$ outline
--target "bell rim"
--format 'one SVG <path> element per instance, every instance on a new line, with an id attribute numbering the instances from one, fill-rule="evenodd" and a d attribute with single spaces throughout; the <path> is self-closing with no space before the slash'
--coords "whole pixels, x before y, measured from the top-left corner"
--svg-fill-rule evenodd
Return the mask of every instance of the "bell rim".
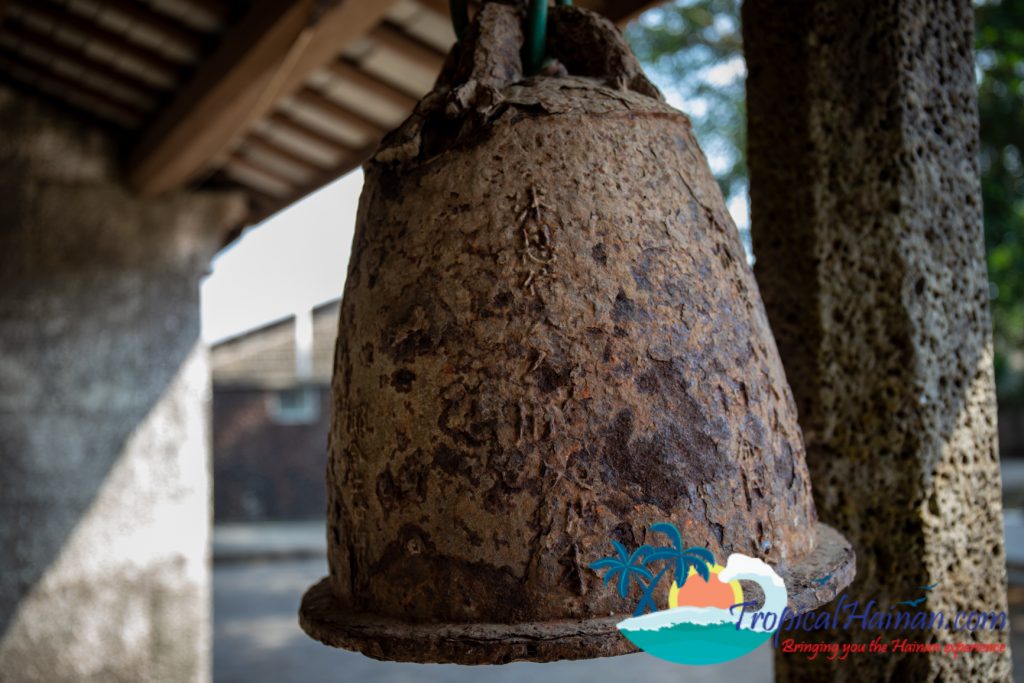
<path id="1" fill-rule="evenodd" d="M 640 650 L 619 633 L 616 625 L 630 615 L 624 614 L 582 619 L 576 618 L 508 624 L 479 622 L 453 623 L 408 622 L 367 612 L 352 612 L 331 590 L 329 577 L 325 577 L 308 589 L 303 597 L 299 612 L 299 624 L 306 634 L 328 646 L 355 651 L 377 660 L 407 662 L 465 664 L 501 664 L 516 661 L 546 662 L 560 660 L 576 660 L 630 654 Z M 855 555 L 851 545 L 839 532 L 819 521 L 815 527 L 815 548 L 797 564 L 779 569 L 789 592 L 788 607 L 795 611 L 811 610 L 828 603 L 853 581 L 855 573 Z"/>

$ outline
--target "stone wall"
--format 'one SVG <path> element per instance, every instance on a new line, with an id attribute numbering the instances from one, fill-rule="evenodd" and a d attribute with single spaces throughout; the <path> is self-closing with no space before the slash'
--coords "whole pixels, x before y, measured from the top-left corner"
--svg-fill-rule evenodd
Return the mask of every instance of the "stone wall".
<path id="1" fill-rule="evenodd" d="M 847 594 L 860 601 L 876 600 L 883 610 L 901 601 L 925 597 L 922 608 L 952 615 L 961 610 L 1006 610 L 1006 585 L 989 312 L 981 216 L 971 3 L 916 0 L 865 0 L 858 2 L 747 0 L 742 11 L 748 69 L 749 153 L 755 270 L 798 407 L 819 517 L 844 533 L 857 550 L 857 577 Z M 989 654 L 965 656 L 898 654 L 835 662 L 780 655 L 776 660 L 781 680 L 1010 680 L 1010 657 Z M 1007 631 L 960 633 L 937 631 L 902 635 L 924 642 L 1006 642 Z M 830 640 L 869 641 L 879 633 L 843 632 L 818 636 Z"/>
<path id="2" fill-rule="evenodd" d="M 78 122 L 20 94 L 0 88 L 0 181 L 4 192 L 0 215 L 0 536 L 0 673 L 9 681 L 203 681 L 209 678 L 209 581 L 208 368 L 199 335 L 198 281 L 226 226 L 243 218 L 240 197 L 183 194 L 143 201 L 132 197 L 121 181 L 113 139 L 94 126 Z"/>

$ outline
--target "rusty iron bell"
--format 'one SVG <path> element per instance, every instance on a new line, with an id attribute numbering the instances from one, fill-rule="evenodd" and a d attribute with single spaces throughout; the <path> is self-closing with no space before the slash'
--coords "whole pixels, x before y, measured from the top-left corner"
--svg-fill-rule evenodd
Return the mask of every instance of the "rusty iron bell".
<path id="1" fill-rule="evenodd" d="M 487 3 L 451 54 L 435 88 L 368 161 L 339 323 L 327 478 L 330 575 L 307 591 L 300 610 L 301 627 L 319 641 L 382 659 L 425 662 L 491 663 L 585 658 L 626 653 L 636 649 L 614 627 L 632 609 L 587 566 L 608 551 L 609 538 L 638 546 L 654 523 L 671 519 L 691 545 L 708 546 L 719 558 L 738 551 L 765 559 L 786 579 L 791 606 L 811 609 L 831 599 L 853 579 L 854 554 L 842 536 L 816 520 L 796 410 L 745 252 L 686 116 L 665 104 L 611 23 L 574 6 L 552 8 L 547 51 L 561 64 L 557 72 L 524 80 L 520 64 L 521 17 L 513 7 Z"/>

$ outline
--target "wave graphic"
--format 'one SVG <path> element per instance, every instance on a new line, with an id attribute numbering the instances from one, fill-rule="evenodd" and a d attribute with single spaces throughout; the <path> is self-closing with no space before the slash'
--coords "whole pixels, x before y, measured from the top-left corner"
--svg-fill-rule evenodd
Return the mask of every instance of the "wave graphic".
<path id="1" fill-rule="evenodd" d="M 741 629 L 737 627 L 741 614 L 740 607 L 733 612 L 722 608 L 681 606 L 623 620 L 617 626 L 628 639 L 643 650 L 662 659 L 685 665 L 704 665 L 725 662 L 747 654 L 768 640 L 774 630 L 765 629 L 762 618 L 756 628 L 751 627 L 752 620 L 750 610 L 744 616 Z M 724 581 L 744 580 L 756 582 L 764 592 L 765 600 L 760 610 L 780 614 L 787 603 L 787 593 L 783 580 L 763 561 L 740 554 L 732 554 L 717 579 Z"/>
<path id="2" fill-rule="evenodd" d="M 646 631 L 654 631 L 684 623 L 699 625 L 735 624 L 737 617 L 730 614 L 728 610 L 712 607 L 695 607 L 682 606 L 629 618 L 616 625 L 621 630 Z"/>

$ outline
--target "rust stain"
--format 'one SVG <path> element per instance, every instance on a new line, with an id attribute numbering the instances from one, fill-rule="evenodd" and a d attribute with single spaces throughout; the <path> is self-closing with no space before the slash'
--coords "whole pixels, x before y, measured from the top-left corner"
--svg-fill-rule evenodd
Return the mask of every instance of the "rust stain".
<path id="1" fill-rule="evenodd" d="M 489 2 L 481 12 L 487 46 L 470 39 L 407 124 L 388 136 L 366 169 L 351 268 L 341 308 L 329 464 L 331 590 L 354 608 L 404 622 L 541 622 L 603 618 L 631 608 L 586 568 L 615 537 L 632 546 L 650 524 L 664 520 L 681 522 L 687 544 L 706 545 L 721 557 L 761 542 L 768 562 L 794 561 L 811 551 L 815 516 L 794 406 L 749 267 L 711 172 L 702 162 L 687 119 L 660 101 L 623 45 L 604 53 L 592 47 L 605 26 L 576 8 L 552 8 L 554 25 L 564 20 L 564 40 L 608 64 L 568 60 L 569 75 L 521 81 L 504 59 L 518 59 L 508 7 Z M 578 643 L 545 650 L 550 658 L 580 656 Z M 607 652 L 606 640 L 594 639 L 587 652 Z"/>

